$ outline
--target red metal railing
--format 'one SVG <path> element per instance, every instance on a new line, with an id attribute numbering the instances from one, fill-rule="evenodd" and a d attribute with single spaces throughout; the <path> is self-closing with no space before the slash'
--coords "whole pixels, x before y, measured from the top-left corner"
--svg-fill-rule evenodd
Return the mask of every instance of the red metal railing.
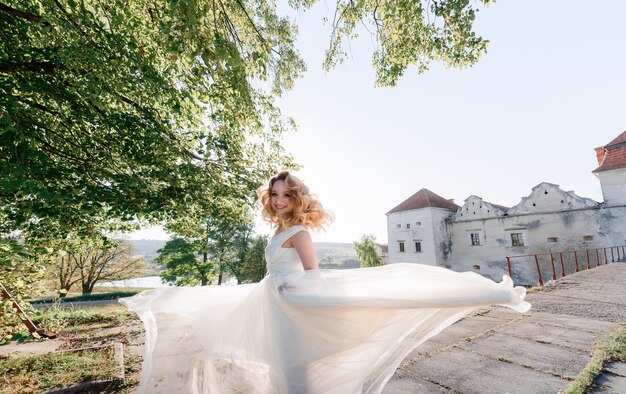
<path id="1" fill-rule="evenodd" d="M 561 277 L 567 276 L 566 266 L 571 267 L 573 272 L 580 272 L 579 257 L 583 259 L 582 264 L 586 263 L 587 269 L 609 263 L 609 252 L 610 254 L 610 262 L 614 262 L 626 259 L 626 245 L 608 247 L 565 251 L 560 251 L 521 255 L 509 256 L 506 257 L 509 275 L 513 279 L 511 260 L 532 257 L 534 260 L 537 272 L 539 285 L 544 286 L 541 270 L 540 257 L 545 256 L 550 256 L 550 265 L 552 272 L 551 280 L 557 280 L 557 275 L 558 265 L 560 265 L 560 273 Z"/>

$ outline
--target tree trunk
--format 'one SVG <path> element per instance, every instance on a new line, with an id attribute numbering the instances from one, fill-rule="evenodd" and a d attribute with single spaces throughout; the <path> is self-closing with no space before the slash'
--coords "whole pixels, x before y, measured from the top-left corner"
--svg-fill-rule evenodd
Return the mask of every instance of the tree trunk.
<path id="1" fill-rule="evenodd" d="M 205 286 L 208 285 L 208 281 L 207 276 L 210 274 L 206 272 L 203 272 L 201 283 L 201 286 Z M 204 251 L 206 252 L 203 252 L 203 270 L 206 270 L 206 267 L 208 259 L 208 252 Z"/>
<path id="2" fill-rule="evenodd" d="M 82 294 L 84 295 L 88 295 L 92 293 L 93 289 L 93 284 L 91 285 L 87 284 L 83 284 L 82 287 Z"/>

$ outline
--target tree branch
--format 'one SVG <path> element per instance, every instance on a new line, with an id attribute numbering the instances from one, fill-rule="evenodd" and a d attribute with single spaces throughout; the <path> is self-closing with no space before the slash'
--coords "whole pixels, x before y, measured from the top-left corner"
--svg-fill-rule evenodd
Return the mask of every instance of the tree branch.
<path id="1" fill-rule="evenodd" d="M 262 42 L 263 44 L 267 44 L 267 40 L 265 38 L 259 30 L 254 22 L 248 13 L 246 9 L 240 0 L 236 0 L 236 2 L 242 10 L 246 16 L 246 17 L 253 28 Z"/>
<path id="2" fill-rule="evenodd" d="M 238 43 L 243 49 L 243 44 L 237 33 L 235 25 L 229 17 L 227 12 L 222 2 L 218 0 L 223 13 L 224 23 L 227 31 L 231 36 L 236 43 Z"/>
<path id="3" fill-rule="evenodd" d="M 11 15 L 24 19 L 29 20 L 35 22 L 39 22 L 41 21 L 41 17 L 37 15 L 32 14 L 15 9 L 5 4 L 1 3 L 0 4 L 0 11 L 4 12 Z M 49 23 L 45 22 L 43 23 L 47 24 Z"/>
<path id="4" fill-rule="evenodd" d="M 44 150 L 55 155 L 71 160 L 82 163 L 88 162 L 88 160 L 72 155 L 57 148 L 53 146 L 46 140 L 35 135 L 31 133 L 27 133 L 35 140 L 39 142 Z M 33 122 L 36 125 L 41 128 L 46 129 L 46 128 L 40 125 Z"/>
<path id="5" fill-rule="evenodd" d="M 61 67 L 57 64 L 49 62 L 38 62 L 33 62 L 18 63 L 4 62 L 0 62 L 0 73 L 9 73 L 18 71 L 22 71 L 33 72 L 42 71 L 47 74 L 51 74 L 54 70 Z"/>

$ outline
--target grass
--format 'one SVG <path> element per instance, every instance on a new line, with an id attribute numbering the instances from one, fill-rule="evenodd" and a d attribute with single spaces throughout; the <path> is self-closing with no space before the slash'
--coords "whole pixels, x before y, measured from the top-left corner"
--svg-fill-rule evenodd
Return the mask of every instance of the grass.
<path id="1" fill-rule="evenodd" d="M 135 319 L 136 315 L 117 302 L 113 302 L 94 305 L 67 304 L 57 302 L 50 304 L 44 309 L 38 310 L 35 315 L 28 315 L 37 327 L 46 329 L 51 332 L 58 333 L 63 332 L 74 334 L 78 332 L 101 328 L 118 326 L 130 319 Z M 14 332 L 8 339 L 20 342 L 27 342 L 37 340 L 41 340 L 37 334 L 31 335 L 24 325 L 18 325 L 19 331 Z"/>
<path id="2" fill-rule="evenodd" d="M 70 386 L 77 383 L 99 380 L 109 380 L 116 377 L 119 368 L 114 361 L 112 345 L 101 348 L 72 351 L 57 352 L 21 357 L 22 356 L 11 355 L 5 359 L 0 361 L 0 371 L 4 371 L 0 377 L 0 394 L 12 394 L 37 392 Z"/>
<path id="3" fill-rule="evenodd" d="M 127 319 L 136 317 L 134 313 L 127 310 L 122 305 L 114 306 L 105 305 L 101 308 L 92 306 L 87 308 L 75 307 L 72 305 L 67 306 L 60 303 L 56 303 L 32 319 L 35 324 L 54 332 L 62 330 L 69 327 L 75 328 L 82 324 L 92 324 L 97 323 L 112 326 L 116 326 L 121 324 Z"/>
<path id="4" fill-rule="evenodd" d="M 626 363 L 626 323 L 619 323 L 617 327 L 610 332 L 597 342 L 590 361 L 584 369 L 579 373 L 565 390 L 565 394 L 582 394 L 587 392 L 591 387 L 595 379 L 602 373 L 604 365 L 609 362 L 618 360 Z"/>
<path id="5" fill-rule="evenodd" d="M 136 342 L 138 337 L 143 331 L 136 315 L 117 303 L 82 306 L 78 307 L 73 304 L 56 303 L 39 312 L 33 320 L 40 326 L 58 333 L 59 339 L 64 342 L 62 351 L 36 355 L 20 356 L 17 352 L 5 358 L 0 357 L 0 394 L 35 393 L 70 386 L 78 383 L 97 380 L 109 380 L 117 376 L 118 368 L 114 361 L 112 344 L 119 342 L 125 344 L 124 365 L 126 379 L 122 382 L 115 382 L 114 393 L 129 393 L 136 389 L 141 367 L 141 356 L 130 354 L 126 348 L 129 343 Z M 13 339 L 28 341 L 39 340 L 28 335 L 27 332 Z M 94 346 L 100 346 L 95 349 L 80 349 Z"/>
<path id="6" fill-rule="evenodd" d="M 533 293 L 538 292 L 544 290 L 544 286 L 538 285 L 533 285 L 535 286 L 531 286 L 526 289 L 527 293 Z"/>

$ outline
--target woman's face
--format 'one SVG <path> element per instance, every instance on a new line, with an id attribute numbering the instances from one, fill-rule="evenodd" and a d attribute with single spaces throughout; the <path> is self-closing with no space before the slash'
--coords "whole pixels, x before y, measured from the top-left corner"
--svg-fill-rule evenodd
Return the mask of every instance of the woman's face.
<path id="1" fill-rule="evenodd" d="M 294 204 L 290 191 L 283 180 L 278 180 L 273 184 L 271 192 L 271 203 L 274 210 L 279 217 L 284 217 L 292 212 Z"/>

